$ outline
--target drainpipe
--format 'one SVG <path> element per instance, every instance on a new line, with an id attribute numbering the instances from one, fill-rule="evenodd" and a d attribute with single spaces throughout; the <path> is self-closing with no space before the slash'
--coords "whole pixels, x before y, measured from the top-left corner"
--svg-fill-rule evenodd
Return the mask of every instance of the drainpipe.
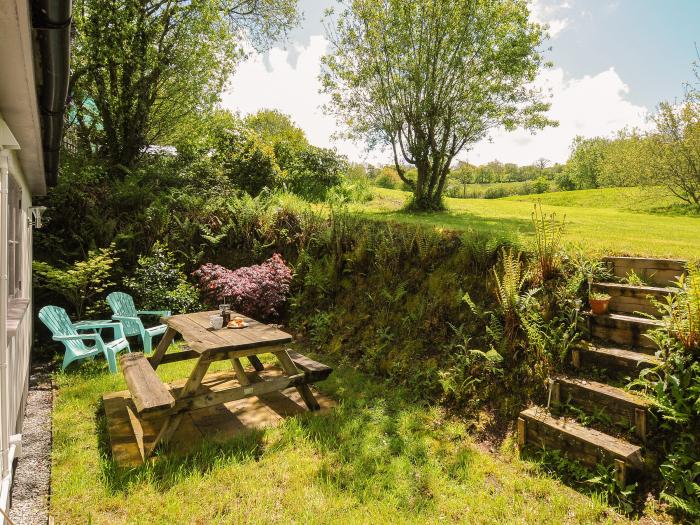
<path id="1" fill-rule="evenodd" d="M 2 464 L 2 472 L 0 478 L 0 484 L 9 474 L 10 469 L 9 460 L 9 400 L 8 367 L 7 320 L 7 246 L 8 234 L 7 223 L 8 201 L 8 187 L 9 167 L 7 154 L 0 145 L 0 453 Z"/>
<path id="2" fill-rule="evenodd" d="M 42 119 L 45 174 L 48 185 L 55 185 L 59 167 L 59 157 L 63 131 L 63 118 L 68 92 L 70 73 L 70 63 L 71 15 L 72 7 L 71 0 L 33 0 L 33 26 L 36 32 L 40 51 L 42 79 L 39 100 Z"/>

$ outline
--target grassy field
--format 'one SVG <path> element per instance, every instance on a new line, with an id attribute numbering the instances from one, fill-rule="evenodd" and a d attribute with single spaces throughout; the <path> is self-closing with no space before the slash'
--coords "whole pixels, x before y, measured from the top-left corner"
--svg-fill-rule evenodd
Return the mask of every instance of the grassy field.
<path id="1" fill-rule="evenodd" d="M 490 200 L 480 199 L 446 199 L 448 211 L 439 213 L 409 214 L 399 211 L 410 194 L 405 191 L 376 188 L 376 199 L 362 205 L 355 205 L 353 209 L 370 217 L 422 224 L 454 230 L 469 230 L 516 239 L 527 243 L 532 239 L 533 229 L 531 218 L 535 202 L 541 202 L 544 213 L 555 213 L 559 220 L 566 218 L 565 244 L 570 248 L 583 250 L 593 255 L 613 254 L 622 255 L 636 255 L 700 259 L 700 216 L 674 216 L 673 200 L 652 189 L 649 193 L 640 190 L 622 189 L 584 190 Z M 670 214 L 658 213 L 667 208 Z"/>
<path id="2" fill-rule="evenodd" d="M 607 188 L 571 191 L 562 191 L 539 194 L 507 197 L 505 200 L 535 202 L 555 206 L 594 208 L 604 208 L 663 215 L 689 215 L 690 210 L 683 202 L 660 187 L 641 188 L 635 187 L 627 188 Z"/>
<path id="3" fill-rule="evenodd" d="M 465 423 L 447 416 L 441 409 L 407 401 L 401 391 L 340 365 L 320 388 L 340 402 L 338 407 L 325 414 L 310 414 L 286 420 L 283 426 L 250 434 L 222 445 L 208 444 L 189 457 L 161 456 L 150 466 L 119 472 L 109 458 L 104 417 L 99 410 L 102 393 L 125 388 L 121 375 L 109 375 L 101 362 L 83 364 L 78 370 L 55 375 L 58 389 L 55 402 L 51 510 L 57 524 L 124 524 L 353 523 L 619 523 L 627 521 L 605 505 L 601 498 L 584 496 L 542 473 L 537 464 L 519 459 L 509 439 L 495 455 L 471 439 Z M 189 369 L 181 363 L 161 366 L 157 371 L 165 381 L 186 376 Z"/>

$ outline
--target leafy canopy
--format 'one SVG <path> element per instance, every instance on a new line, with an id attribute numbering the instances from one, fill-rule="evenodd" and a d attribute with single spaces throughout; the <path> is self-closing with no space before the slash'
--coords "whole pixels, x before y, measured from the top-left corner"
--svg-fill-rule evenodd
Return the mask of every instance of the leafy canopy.
<path id="1" fill-rule="evenodd" d="M 530 22 L 527 3 L 523 0 L 381 0 L 347 0 L 329 32 L 331 50 L 325 58 L 321 77 L 325 92 L 332 95 L 328 110 L 336 114 L 346 124 L 349 137 L 366 139 L 370 146 L 385 144 L 392 147 L 397 173 L 414 192 L 414 205 L 419 209 L 433 209 L 442 207 L 441 197 L 451 162 L 459 152 L 485 137 L 493 127 L 538 129 L 553 123 L 544 114 L 549 107 L 532 83 L 545 63 L 539 49 L 545 36 L 543 26 Z M 417 167 L 416 178 L 409 178 L 402 165 L 404 161 Z"/>
<path id="2" fill-rule="evenodd" d="M 82 150 L 95 152 L 109 163 L 112 173 L 133 169 L 148 146 L 168 144 L 190 131 L 200 115 L 211 111 L 217 102 L 224 85 L 239 60 L 245 56 L 243 38 L 260 50 L 283 35 L 298 21 L 297 0 L 76 0 L 73 12 L 76 35 L 74 43 L 74 72 L 71 82 L 70 94 L 73 105 L 70 111 L 71 123 Z"/>
<path id="3" fill-rule="evenodd" d="M 98 296 L 102 296 L 107 289 L 115 284 L 111 279 L 113 268 L 118 261 L 115 252 L 114 246 L 90 251 L 86 260 L 80 260 L 65 268 L 55 267 L 48 263 L 40 261 L 33 261 L 33 272 L 36 286 L 50 290 L 61 296 L 69 303 L 78 319 L 92 312 L 85 306 L 93 303 Z M 95 308 L 99 309 L 99 303 Z"/>

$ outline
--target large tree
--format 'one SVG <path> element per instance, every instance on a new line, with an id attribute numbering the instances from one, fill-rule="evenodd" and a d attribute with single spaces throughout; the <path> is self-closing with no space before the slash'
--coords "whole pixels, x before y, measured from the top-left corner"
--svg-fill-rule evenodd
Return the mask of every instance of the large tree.
<path id="1" fill-rule="evenodd" d="M 700 211 L 700 60 L 694 63 L 694 83 L 687 84 L 685 100 L 677 106 L 666 102 L 660 104 L 658 110 L 652 119 L 656 129 L 649 134 L 651 157 L 650 167 L 652 171 L 651 177 L 654 182 L 664 185 L 671 193 Z"/>
<path id="2" fill-rule="evenodd" d="M 398 175 L 415 192 L 412 204 L 416 209 L 442 209 L 442 196 L 451 162 L 459 152 L 487 136 L 490 129 L 501 126 L 509 130 L 522 126 L 533 130 L 553 123 L 543 115 L 549 107 L 532 84 L 538 72 L 545 64 L 540 50 L 546 29 L 530 20 L 526 0 L 345 0 L 335 23 L 329 23 L 330 52 L 324 59 L 323 83 L 325 91 L 331 95 L 330 109 L 347 125 L 348 135 L 354 138 L 364 138 L 370 145 L 387 144 L 391 146 Z M 416 179 L 409 178 L 402 166 L 404 161 L 418 168 Z"/>
<path id="3" fill-rule="evenodd" d="M 71 84 L 72 107 L 70 125 L 75 131 L 79 145 L 85 150 L 93 151 L 108 164 L 113 175 L 133 168 L 148 146 L 163 144 L 176 139 L 179 131 L 193 127 L 182 125 L 214 107 L 227 80 L 246 49 L 262 49 L 283 35 L 298 19 L 296 0 L 76 0 L 74 10 L 76 34 L 74 45 L 74 71 Z"/>

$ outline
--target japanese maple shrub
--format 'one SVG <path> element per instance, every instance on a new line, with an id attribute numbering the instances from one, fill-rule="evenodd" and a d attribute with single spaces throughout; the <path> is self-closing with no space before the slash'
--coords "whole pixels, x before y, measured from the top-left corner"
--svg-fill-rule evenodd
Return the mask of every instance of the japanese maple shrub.
<path id="1" fill-rule="evenodd" d="M 193 273 L 205 298 L 213 303 L 230 302 L 235 310 L 248 316 L 265 319 L 277 316 L 289 292 L 292 275 L 292 271 L 279 254 L 274 254 L 271 258 L 261 264 L 231 270 L 222 266 L 210 263 L 203 265 Z"/>

